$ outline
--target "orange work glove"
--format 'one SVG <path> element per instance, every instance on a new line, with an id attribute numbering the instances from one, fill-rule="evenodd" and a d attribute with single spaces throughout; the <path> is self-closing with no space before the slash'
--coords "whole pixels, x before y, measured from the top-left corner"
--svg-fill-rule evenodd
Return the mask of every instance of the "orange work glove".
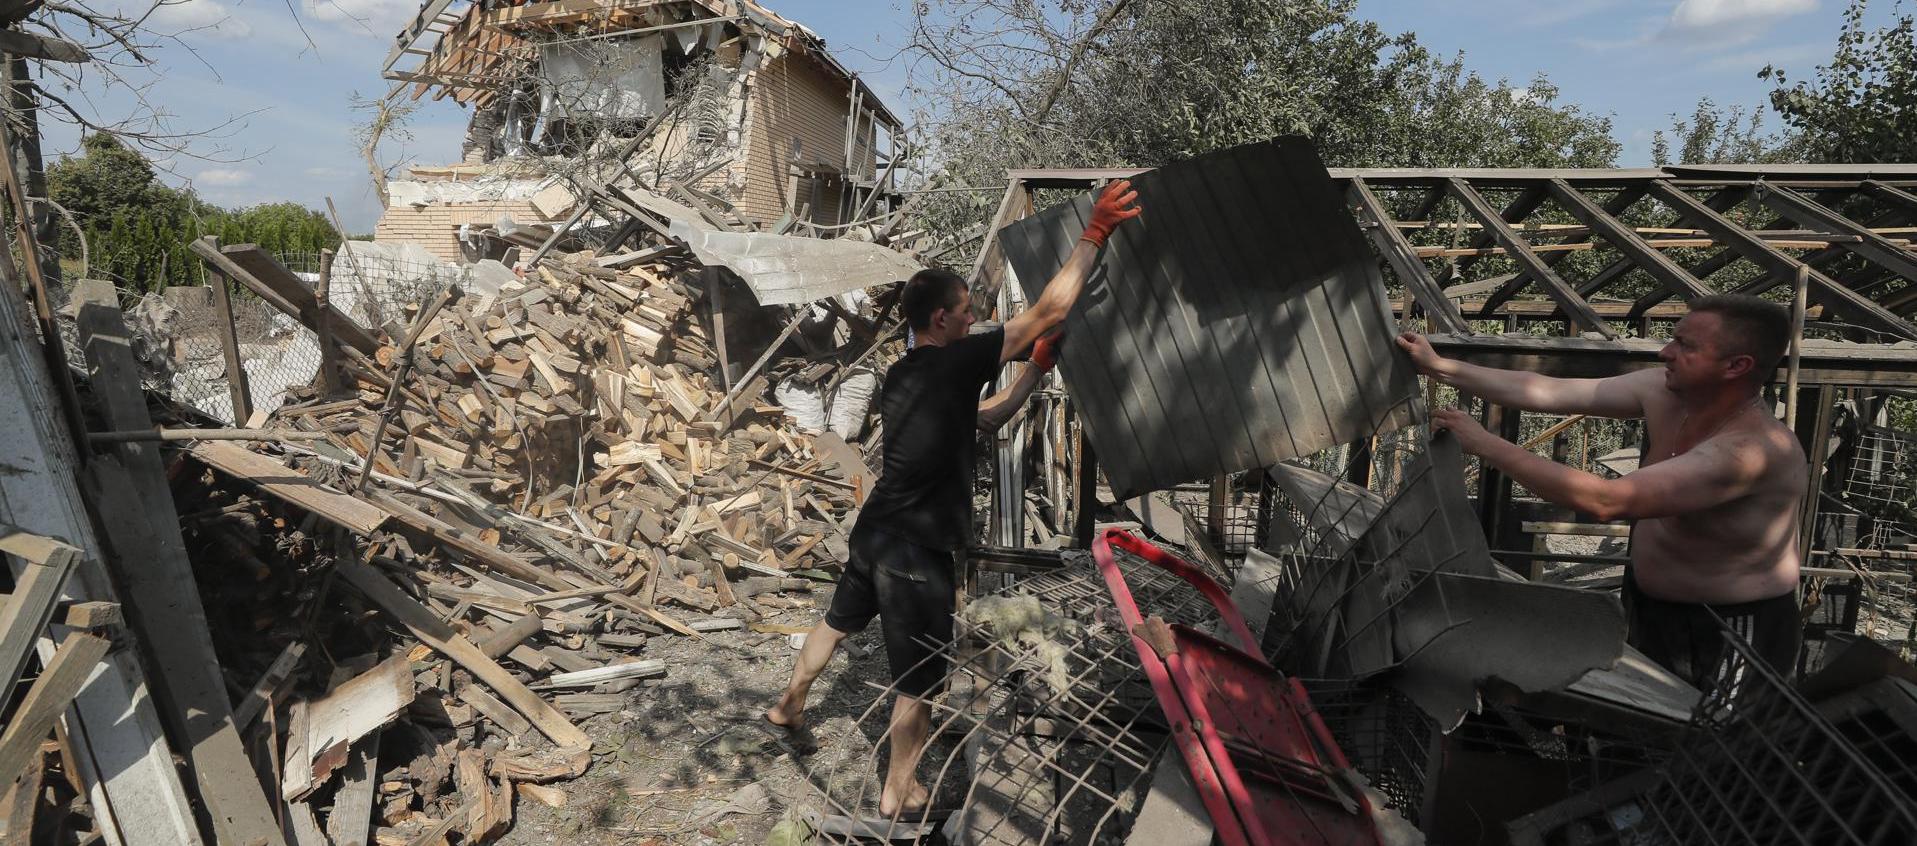
<path id="1" fill-rule="evenodd" d="M 1138 194 L 1131 187 L 1129 180 L 1120 179 L 1108 184 L 1094 204 L 1091 220 L 1081 238 L 1102 248 L 1114 229 L 1125 220 L 1138 216 L 1143 211 L 1135 204 Z"/>
<path id="2" fill-rule="evenodd" d="M 1037 367 L 1040 373 L 1050 372 L 1057 365 L 1057 357 L 1064 338 L 1063 333 L 1053 333 L 1042 337 L 1034 343 L 1030 359 L 1030 363 Z"/>

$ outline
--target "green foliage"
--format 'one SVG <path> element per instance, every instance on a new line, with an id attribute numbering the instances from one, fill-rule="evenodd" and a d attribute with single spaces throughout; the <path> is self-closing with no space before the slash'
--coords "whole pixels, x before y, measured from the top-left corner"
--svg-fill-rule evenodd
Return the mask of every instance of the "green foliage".
<path id="1" fill-rule="evenodd" d="M 1831 63 L 1816 68 L 1812 79 L 1792 82 L 1783 69 L 1768 65 L 1759 75 L 1776 83 L 1770 101 L 1786 122 L 1802 134 L 1806 155 L 1811 161 L 1872 163 L 1917 161 L 1917 31 L 1912 15 L 1899 4 L 1888 26 L 1872 29 L 1864 25 L 1865 0 L 1850 0 Z"/>
<path id="2" fill-rule="evenodd" d="M 1689 119 L 1672 114 L 1672 125 L 1668 135 L 1662 129 L 1654 134 L 1652 154 L 1654 164 L 1660 167 L 1671 164 L 1765 163 L 1784 163 L 1800 161 L 1803 154 L 1801 138 L 1766 132 L 1764 125 L 1764 112 L 1760 109 L 1747 109 L 1737 106 L 1722 109 L 1707 97 L 1700 99 Z"/>
<path id="3" fill-rule="evenodd" d="M 1355 16 L 1355 0 L 943 0 L 921 5 L 913 36 L 917 65 L 914 89 L 928 105 L 920 119 L 936 140 L 928 155 L 950 184 L 997 185 L 1009 167 L 1156 166 L 1280 134 L 1310 136 L 1329 166 L 1610 167 L 1620 152 L 1608 119 L 1558 102 L 1559 90 L 1542 76 L 1520 86 L 1486 80 L 1466 69 L 1461 56 L 1435 57 L 1410 34 L 1393 35 Z M 938 235 L 961 233 L 989 216 L 999 198 L 988 194 L 950 193 L 928 197 L 919 210 L 919 223 Z"/>
<path id="4" fill-rule="evenodd" d="M 227 244 L 252 243 L 274 253 L 308 253 L 338 246 L 340 238 L 322 213 L 293 203 L 268 204 L 230 211 L 204 202 L 189 190 L 176 189 L 160 183 L 150 162 L 111 136 L 100 132 L 83 138 L 81 155 L 60 160 L 47 169 L 49 197 L 73 217 L 74 223 L 85 233 L 88 276 L 111 279 L 133 290 L 155 290 L 166 286 L 200 284 L 205 279 L 187 243 L 210 234 Z M 82 251 L 69 227 L 61 227 L 58 248 L 63 259 L 78 260 Z"/>

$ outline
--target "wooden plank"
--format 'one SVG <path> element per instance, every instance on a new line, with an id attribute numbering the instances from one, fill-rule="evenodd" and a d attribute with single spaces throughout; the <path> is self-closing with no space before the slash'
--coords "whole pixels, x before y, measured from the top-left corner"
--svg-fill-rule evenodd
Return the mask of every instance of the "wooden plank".
<path id="1" fill-rule="evenodd" d="M 198 444 L 189 451 L 193 457 L 209 466 L 237 479 L 258 485 L 263 491 L 363 536 L 371 534 L 385 522 L 387 513 L 375 505 L 326 487 L 281 462 L 228 441 L 213 441 Z"/>
<path id="2" fill-rule="evenodd" d="M 36 813 L 45 789 L 45 755 L 42 747 L 36 747 L 34 753 L 29 755 L 23 773 L 7 776 L 11 781 L 11 791 L 0 790 L 0 795 L 5 797 L 5 830 L 0 832 L 0 846 L 34 846 L 33 839 Z"/>
<path id="3" fill-rule="evenodd" d="M 1399 229 L 1392 224 L 1392 219 L 1362 178 L 1353 177 L 1347 189 L 1349 200 L 1359 211 L 1360 223 L 1367 231 L 1379 251 L 1391 265 L 1397 275 L 1427 314 L 1433 331 L 1471 335 L 1471 329 L 1456 305 L 1444 293 L 1443 288 L 1417 256 L 1414 247 Z"/>
<path id="4" fill-rule="evenodd" d="M 261 678 L 243 696 L 234 710 L 234 720 L 237 728 L 243 732 L 249 727 L 253 719 L 260 715 L 272 702 L 276 691 L 292 673 L 305 651 L 305 642 L 293 641 L 287 645 L 262 674 Z"/>
<path id="5" fill-rule="evenodd" d="M 534 724 L 542 733 L 562 747 L 590 748 L 591 740 L 560 713 L 486 656 L 476 646 L 453 630 L 430 610 L 408 596 L 375 570 L 352 559 L 343 559 L 337 565 L 339 573 L 381 608 L 396 618 L 425 643 L 453 660 L 492 690 Z"/>
<path id="6" fill-rule="evenodd" d="M 43 742 L 51 735 L 55 722 L 108 651 L 111 642 L 103 638 L 81 632 L 70 635 L 62 642 L 44 671 L 27 694 L 0 736 L 0 774 L 16 774 L 22 771 Z"/>
<path id="7" fill-rule="evenodd" d="M 324 783 L 334 771 L 346 763 L 352 745 L 398 717 L 414 699 L 414 684 L 409 662 L 403 654 L 395 656 L 337 687 L 322 697 L 309 701 L 307 707 L 307 754 L 311 762 L 311 785 L 315 787 Z M 306 798 L 301 794 L 285 797 L 294 800 Z"/>
<path id="8" fill-rule="evenodd" d="M 230 287 L 224 276 L 216 271 L 208 273 L 208 283 L 212 290 L 218 324 L 215 328 L 220 340 L 230 398 L 231 422 L 236 426 L 245 426 L 252 413 L 248 380 L 238 348 L 237 327 L 232 308 Z"/>
<path id="9" fill-rule="evenodd" d="M 154 696 L 136 652 L 121 649 L 105 656 L 103 668 L 79 693 L 63 721 L 74 754 L 68 762 L 93 810 L 95 824 L 108 842 L 130 846 L 190 846 L 203 842 L 157 715 Z M 0 474 L 0 519 L 31 533 L 64 539 L 80 549 L 98 550 L 102 547 L 79 490 L 75 446 L 54 379 L 33 331 L 30 310 L 19 287 L 0 284 L 0 395 L 10 399 L 0 403 L 0 462 L 12 469 Z M 88 556 L 69 580 L 69 594 L 76 600 L 115 601 L 118 591 L 101 555 Z M 39 650 L 44 660 L 52 657 L 53 642 L 43 639 Z"/>
<path id="10" fill-rule="evenodd" d="M 64 584 L 80 560 L 80 551 L 71 546 L 0 526 L 0 550 L 21 558 L 26 565 L 15 570 L 13 592 L 0 603 L 0 691 L 10 691 L 24 669 L 31 649 L 51 621 Z"/>
<path id="11" fill-rule="evenodd" d="M 296 320 L 315 313 L 318 305 L 316 295 L 287 270 L 268 255 L 261 262 L 247 250 L 258 251 L 250 245 L 218 249 L 203 238 L 189 242 L 189 250 L 225 275 L 240 282 L 276 308 Z M 366 329 L 330 304 L 324 314 L 329 321 L 329 329 L 337 339 L 366 355 L 373 355 L 379 346 L 375 337 Z M 266 275 L 255 275 L 256 268 Z"/>
<path id="12" fill-rule="evenodd" d="M 1469 183 L 1454 177 L 1447 181 L 1447 189 L 1486 229 L 1487 233 L 1516 261 L 1525 274 L 1543 283 L 1546 294 L 1559 304 L 1569 319 L 1581 326 L 1589 327 L 1608 338 L 1615 338 L 1619 333 L 1593 312 L 1588 304 L 1532 250 L 1529 246 Z"/>
<path id="13" fill-rule="evenodd" d="M 1767 271 L 1772 282 L 1792 279 L 1800 263 L 1703 204 L 1687 193 L 1663 180 L 1657 180 L 1650 185 L 1653 196 L 1697 222 L 1730 248 Z M 1827 306 L 1864 325 L 1908 339 L 1917 340 L 1917 328 L 1878 304 L 1814 269 L 1810 276 L 1811 289 L 1823 297 Z M 1761 293 L 1762 289 L 1751 289 L 1745 293 Z"/>
<path id="14" fill-rule="evenodd" d="M 176 515 L 177 510 L 156 443 L 125 443 L 90 463 L 86 471 L 99 513 L 114 516 L 102 524 L 112 554 L 106 557 L 137 602 L 124 608 L 141 643 L 151 652 L 162 682 L 161 715 L 174 723 L 173 735 L 180 739 L 219 840 L 283 845 L 279 826 L 231 720 L 230 703 Z M 74 286 L 80 341 L 87 354 L 91 384 L 109 428 L 119 430 L 153 428 L 115 290 L 107 283 L 85 279 Z"/>
<path id="15" fill-rule="evenodd" d="M 381 735 L 375 731 L 353 746 L 348 760 L 341 773 L 341 785 L 335 793 L 326 824 L 326 834 L 333 846 L 367 846 L 371 841 L 374 805 L 378 780 L 377 764 Z"/>

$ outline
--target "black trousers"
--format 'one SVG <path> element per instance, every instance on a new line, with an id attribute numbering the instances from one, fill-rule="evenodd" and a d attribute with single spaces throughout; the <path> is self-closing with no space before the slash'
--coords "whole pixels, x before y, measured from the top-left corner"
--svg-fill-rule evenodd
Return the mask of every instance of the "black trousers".
<path id="1" fill-rule="evenodd" d="M 953 552 L 915 544 L 879 530 L 855 527 L 849 543 L 850 559 L 837 586 L 825 620 L 833 629 L 847 633 L 862 631 L 874 617 L 880 618 L 889 668 L 899 693 L 921 699 L 940 692 L 948 670 L 945 646 L 952 641 L 956 595 L 956 564 Z"/>
<path id="2" fill-rule="evenodd" d="M 1794 674 L 1802 636 L 1802 624 L 1795 590 L 1775 597 L 1741 603 L 1713 605 L 1665 601 L 1644 595 L 1627 567 L 1622 593 L 1629 626 L 1627 641 L 1651 659 L 1706 693 L 1731 681 L 1721 677 L 1730 652 L 1717 619 L 1721 618 L 1736 635 L 1751 645 L 1757 655 L 1787 680 Z"/>

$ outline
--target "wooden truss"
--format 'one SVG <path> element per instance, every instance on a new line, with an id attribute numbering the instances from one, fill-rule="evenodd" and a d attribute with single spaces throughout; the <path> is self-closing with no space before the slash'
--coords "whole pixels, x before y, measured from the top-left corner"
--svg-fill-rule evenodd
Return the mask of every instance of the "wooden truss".
<path id="1" fill-rule="evenodd" d="M 1654 327 L 1683 317 L 1685 303 L 1708 294 L 1734 292 L 1787 298 L 1800 268 L 1807 268 L 1807 336 L 1845 343 L 1807 342 L 1808 384 L 1917 386 L 1917 356 L 1896 342 L 1917 340 L 1917 252 L 1917 165 L 1731 165 L 1628 169 L 1331 169 L 1352 213 L 1404 295 L 1403 315 L 1422 318 L 1453 355 L 1585 376 L 1655 365 Z M 1140 172 L 1129 169 L 1014 170 L 972 273 L 978 304 L 992 303 L 1005 272 L 996 231 L 1035 211 L 1034 191 L 1076 188 Z M 1555 323 L 1560 337 L 1529 340 L 1519 346 L 1484 332 Z"/>

